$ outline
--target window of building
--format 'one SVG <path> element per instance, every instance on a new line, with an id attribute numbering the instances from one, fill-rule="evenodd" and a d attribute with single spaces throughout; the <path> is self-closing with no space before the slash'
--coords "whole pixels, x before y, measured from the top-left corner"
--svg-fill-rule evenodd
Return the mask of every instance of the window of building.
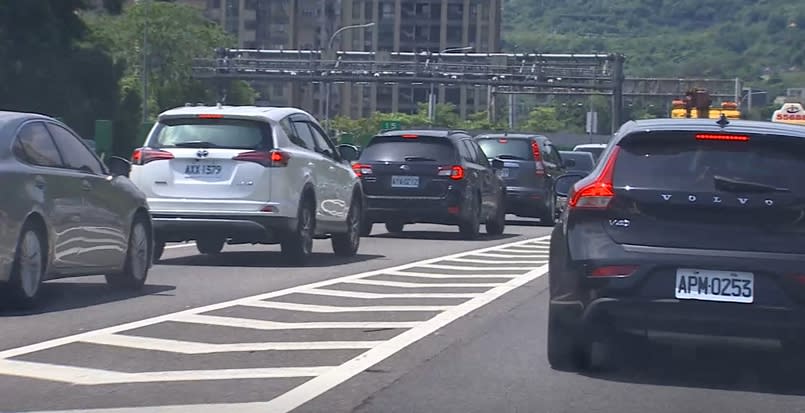
<path id="1" fill-rule="evenodd" d="M 394 2 L 390 2 L 386 1 L 388 2 L 383 2 L 381 6 L 382 13 L 381 15 L 381 19 L 388 20 L 393 20 L 394 18 Z"/>
<path id="2" fill-rule="evenodd" d="M 216 9 L 220 9 L 221 7 L 221 0 L 208 0 L 208 8 Z"/>
<path id="3" fill-rule="evenodd" d="M 256 19 L 252 19 L 244 21 L 244 29 L 247 30 L 252 31 L 256 30 L 258 26 L 257 21 Z"/>
<path id="4" fill-rule="evenodd" d="M 256 10 L 258 7 L 258 0 L 245 0 L 244 5 L 244 9 L 249 10 Z"/>
<path id="5" fill-rule="evenodd" d="M 355 21 L 360 21 L 362 20 L 361 15 L 362 3 L 358 0 L 354 0 L 352 4 L 352 20 Z"/>

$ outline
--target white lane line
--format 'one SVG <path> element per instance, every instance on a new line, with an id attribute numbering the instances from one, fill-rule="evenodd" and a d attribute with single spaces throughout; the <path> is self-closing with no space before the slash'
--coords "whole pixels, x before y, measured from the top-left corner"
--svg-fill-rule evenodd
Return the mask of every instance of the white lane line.
<path id="1" fill-rule="evenodd" d="M 313 288 L 319 288 L 345 282 L 351 280 L 392 273 L 451 258 L 466 256 L 505 248 L 509 246 L 529 243 L 539 239 L 549 239 L 549 235 L 538 238 L 517 241 L 505 244 L 500 244 L 475 250 L 466 251 L 450 255 L 437 257 L 388 268 L 380 269 L 321 281 L 315 283 L 302 285 L 233 300 L 180 311 L 137 321 L 126 323 L 49 340 L 20 347 L 0 351 L 0 360 L 14 357 L 65 345 L 88 338 L 106 334 L 111 334 L 136 329 L 169 321 L 182 316 L 209 312 L 248 303 L 257 300 L 264 300 L 296 293 L 301 293 Z M 434 275 L 434 278 L 465 278 L 460 275 Z M 484 278 L 516 277 L 517 274 L 508 275 L 496 274 Z"/>
<path id="2" fill-rule="evenodd" d="M 133 383 L 185 381 L 220 380 L 279 378 L 312 377 L 322 374 L 330 370 L 334 366 L 237 369 L 204 370 L 170 371 L 131 373 L 111 371 L 88 368 L 13 360 L 0 360 L 0 374 L 39 379 L 82 385 L 95 385 Z"/>
<path id="3" fill-rule="evenodd" d="M 241 318 L 228 317 L 194 314 L 188 314 L 174 319 L 171 321 L 190 323 L 220 326 L 261 330 L 293 330 L 326 329 L 402 329 L 414 327 L 420 323 L 416 321 L 410 322 L 298 322 L 290 323 Z"/>
<path id="4" fill-rule="evenodd" d="M 508 254 L 486 253 L 477 253 L 472 256 L 490 257 L 495 258 L 528 258 L 536 256 L 539 256 L 539 254 L 527 254 L 529 255 L 521 254 Z M 548 254 L 545 254 L 544 258 L 548 258 Z M 509 260 L 505 262 L 510 262 Z"/>
<path id="5" fill-rule="evenodd" d="M 503 251 L 520 252 L 541 252 L 543 251 L 548 252 L 550 248 L 549 246 L 535 245 L 528 245 L 530 246 L 522 245 L 517 246 L 513 246 L 502 249 Z"/>
<path id="6" fill-rule="evenodd" d="M 173 245 L 169 245 L 165 246 L 165 249 L 173 249 L 189 247 L 194 247 L 196 246 L 195 242 L 188 242 L 190 243 L 177 244 Z"/>
<path id="7" fill-rule="evenodd" d="M 350 284 L 355 284 L 379 286 L 397 287 L 404 288 L 472 288 L 495 287 L 503 283 L 416 283 L 392 281 L 359 279 L 361 280 L 354 280 L 347 282 Z"/>
<path id="8" fill-rule="evenodd" d="M 372 293 L 352 291 L 324 289 L 323 288 L 306 290 L 300 293 L 308 294 L 348 298 L 371 299 L 396 298 L 472 298 L 478 295 L 477 293 Z"/>
<path id="9" fill-rule="evenodd" d="M 253 307 L 293 311 L 297 311 L 321 313 L 369 312 L 426 312 L 443 311 L 452 307 L 451 305 L 437 306 L 418 306 L 414 305 L 408 306 L 336 306 L 322 305 L 304 304 L 284 302 L 256 301 L 246 303 L 239 305 Z"/>
<path id="10" fill-rule="evenodd" d="M 482 259 L 462 258 L 455 258 L 448 261 L 455 262 L 475 263 L 488 264 L 543 264 L 547 261 L 543 260 L 486 260 Z"/>
<path id="11" fill-rule="evenodd" d="M 382 275 L 388 275 L 408 277 L 413 277 L 435 279 L 460 279 L 464 278 L 469 279 L 492 279 L 499 278 L 503 279 L 508 278 L 514 278 L 523 274 L 499 274 L 497 273 L 493 275 L 483 274 L 453 274 L 431 273 L 400 271 L 393 271 L 389 270 Z"/>
<path id="12" fill-rule="evenodd" d="M 424 264 L 420 266 L 425 268 L 444 269 L 452 270 L 469 271 L 495 271 L 516 270 L 520 270 L 527 271 L 533 269 L 533 266 L 504 266 L 498 267 L 460 266 L 450 265 L 436 264 Z M 504 264 L 502 262 L 498 264 Z"/>
<path id="13" fill-rule="evenodd" d="M 328 341 L 296 342 L 267 342 L 220 344 L 193 342 L 117 334 L 109 334 L 90 338 L 80 341 L 86 343 L 145 350 L 150 350 L 186 354 L 203 354 L 233 352 L 273 351 L 316 350 L 369 349 L 384 341 Z"/>

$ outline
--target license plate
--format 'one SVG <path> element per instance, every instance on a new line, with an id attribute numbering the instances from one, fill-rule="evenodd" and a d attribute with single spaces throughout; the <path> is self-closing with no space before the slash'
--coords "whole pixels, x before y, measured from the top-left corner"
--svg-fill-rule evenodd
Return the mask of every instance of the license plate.
<path id="1" fill-rule="evenodd" d="M 391 187 L 414 188 L 419 188 L 419 176 L 392 176 L 391 181 Z"/>
<path id="2" fill-rule="evenodd" d="M 220 164 L 197 162 L 199 163 L 188 164 L 185 169 L 184 173 L 188 176 L 198 176 L 211 177 L 220 176 L 222 172 L 222 168 Z"/>
<path id="3" fill-rule="evenodd" d="M 679 299 L 689 299 L 711 301 L 745 303 L 753 303 L 754 293 L 754 274 L 749 272 L 725 271 L 690 269 L 678 269 L 676 275 L 675 297 Z"/>
<path id="4" fill-rule="evenodd" d="M 508 178 L 509 176 L 509 169 L 507 168 L 503 168 L 498 171 L 498 175 L 503 178 Z"/>

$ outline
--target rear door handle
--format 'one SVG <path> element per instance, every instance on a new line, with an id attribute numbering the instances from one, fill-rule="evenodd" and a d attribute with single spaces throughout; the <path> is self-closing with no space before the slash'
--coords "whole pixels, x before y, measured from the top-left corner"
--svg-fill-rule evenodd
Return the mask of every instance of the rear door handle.
<path id="1" fill-rule="evenodd" d="M 86 191 L 90 191 L 92 188 L 92 186 L 90 182 L 85 180 L 83 180 L 81 184 L 82 190 Z"/>

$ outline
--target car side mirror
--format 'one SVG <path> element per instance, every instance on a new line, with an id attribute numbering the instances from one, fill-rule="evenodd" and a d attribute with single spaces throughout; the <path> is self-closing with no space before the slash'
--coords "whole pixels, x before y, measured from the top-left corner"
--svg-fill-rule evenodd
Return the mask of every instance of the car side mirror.
<path id="1" fill-rule="evenodd" d="M 499 159 L 495 158 L 491 160 L 491 165 L 493 169 L 503 169 L 505 165 L 504 161 L 503 161 Z"/>
<path id="2" fill-rule="evenodd" d="M 360 154 L 359 149 L 353 145 L 347 144 L 338 145 L 338 151 L 342 159 L 346 161 L 351 162 L 357 160 Z"/>
<path id="3" fill-rule="evenodd" d="M 580 180 L 585 177 L 585 175 L 579 174 L 566 174 L 557 178 L 554 182 L 554 191 L 556 196 L 563 197 L 567 197 L 573 185 Z"/>
<path id="4" fill-rule="evenodd" d="M 114 176 L 122 176 L 129 177 L 131 170 L 131 163 L 127 159 L 120 157 L 116 156 L 112 156 L 105 162 L 110 172 Z"/>
<path id="5" fill-rule="evenodd" d="M 564 166 L 567 167 L 572 167 L 576 166 L 576 164 L 575 160 L 571 159 L 565 159 L 564 162 Z"/>

